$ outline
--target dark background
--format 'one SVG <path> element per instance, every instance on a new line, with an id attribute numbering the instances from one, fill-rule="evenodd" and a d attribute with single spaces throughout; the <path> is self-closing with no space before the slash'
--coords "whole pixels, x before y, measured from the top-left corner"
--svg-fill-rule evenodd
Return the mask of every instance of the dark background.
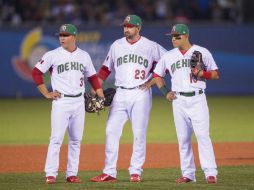
<path id="1" fill-rule="evenodd" d="M 0 40 L 2 44 L 0 47 L 0 97 L 41 97 L 31 78 L 31 71 L 33 67 L 46 50 L 50 50 L 58 47 L 58 39 L 54 35 L 63 23 L 73 23 L 78 27 L 79 33 L 78 39 L 79 47 L 89 52 L 97 70 L 100 67 L 112 42 L 123 35 L 122 28 L 119 26 L 127 14 L 138 14 L 143 19 L 143 25 L 141 34 L 157 42 L 167 49 L 171 50 L 171 39 L 164 35 L 176 23 L 186 23 L 190 29 L 190 38 L 192 43 L 203 46 L 210 50 L 220 70 L 220 79 L 215 81 L 207 81 L 207 94 L 224 95 L 254 95 L 254 89 L 254 1 L 240 0 L 161 0 L 150 1 L 148 0 L 136 1 L 112 0 L 108 1 L 90 0 L 83 1 L 67 0 L 38 1 L 26 0 L 0 0 Z M 170 89 L 170 76 L 166 77 L 168 86 Z M 160 94 L 156 88 L 154 90 L 155 94 Z M 34 31 L 40 31 L 36 36 Z M 112 76 L 108 81 L 112 83 Z M 46 76 L 46 81 L 49 86 L 48 80 Z M 39 51 L 34 52 L 35 48 Z"/>

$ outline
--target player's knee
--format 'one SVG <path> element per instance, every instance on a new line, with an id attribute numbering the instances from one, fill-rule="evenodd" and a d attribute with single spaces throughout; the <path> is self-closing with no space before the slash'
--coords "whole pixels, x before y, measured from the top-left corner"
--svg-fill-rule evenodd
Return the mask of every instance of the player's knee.
<path id="1" fill-rule="evenodd" d="M 76 146 L 79 146 L 81 143 L 81 139 L 69 139 L 69 144 Z"/>
<path id="2" fill-rule="evenodd" d="M 56 146 L 61 146 L 62 144 L 63 139 L 59 137 L 55 136 L 53 137 L 51 137 L 50 140 L 50 144 Z"/>
<path id="3" fill-rule="evenodd" d="M 189 144 L 191 140 L 191 136 L 187 135 L 178 135 L 177 137 L 179 142 L 180 142 L 184 145 L 185 144 Z"/>
<path id="4" fill-rule="evenodd" d="M 210 139 L 209 133 L 197 133 L 196 136 L 197 141 L 201 141 L 200 142 L 206 141 Z"/>
<path id="5" fill-rule="evenodd" d="M 119 130 L 114 129 L 116 128 L 107 127 L 106 130 L 106 135 L 109 136 L 113 135 L 114 136 L 119 136 L 120 138 L 121 134 L 121 131 Z"/>

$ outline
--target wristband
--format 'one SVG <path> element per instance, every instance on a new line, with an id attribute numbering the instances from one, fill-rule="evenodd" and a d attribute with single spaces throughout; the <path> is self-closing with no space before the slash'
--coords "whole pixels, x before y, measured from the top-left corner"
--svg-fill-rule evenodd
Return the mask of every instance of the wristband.
<path id="1" fill-rule="evenodd" d="M 165 85 L 160 88 L 159 89 L 164 96 L 166 96 L 169 91 L 168 90 Z"/>
<path id="2" fill-rule="evenodd" d="M 209 71 L 203 71 L 203 75 L 202 76 L 203 78 L 208 80 L 211 79 L 212 75 L 213 74 Z"/>

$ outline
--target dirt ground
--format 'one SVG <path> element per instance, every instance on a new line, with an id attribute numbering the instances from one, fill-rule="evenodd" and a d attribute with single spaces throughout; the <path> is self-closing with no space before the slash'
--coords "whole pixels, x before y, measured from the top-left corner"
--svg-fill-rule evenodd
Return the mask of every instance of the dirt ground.
<path id="1" fill-rule="evenodd" d="M 0 146 L 0 173 L 19 172 L 43 172 L 47 150 L 47 146 L 37 145 L 31 145 L 27 146 Z M 235 165 L 254 165 L 254 143 L 215 143 L 214 147 L 216 159 L 218 166 Z M 179 161 L 178 144 L 147 144 L 147 156 L 144 168 L 158 168 L 179 167 Z M 93 170 L 102 170 L 104 163 L 104 145 L 90 145 L 84 144 L 81 149 L 80 163 L 79 167 L 80 171 Z M 121 144 L 120 149 L 117 169 L 127 169 L 129 165 L 132 148 L 132 145 L 128 144 Z M 65 171 L 67 160 L 67 146 L 63 145 L 61 149 L 60 158 L 60 171 Z M 199 167 L 199 163 L 197 149 L 197 145 L 193 144 L 196 163 Z"/>

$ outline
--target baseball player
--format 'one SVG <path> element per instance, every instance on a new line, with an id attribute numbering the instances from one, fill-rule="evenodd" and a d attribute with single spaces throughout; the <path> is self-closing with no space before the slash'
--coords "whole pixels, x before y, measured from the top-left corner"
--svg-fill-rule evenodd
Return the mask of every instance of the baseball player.
<path id="1" fill-rule="evenodd" d="M 142 90 L 142 85 L 152 78 L 152 72 L 154 63 L 158 62 L 161 56 L 165 53 L 165 49 L 156 43 L 140 35 L 140 33 L 142 22 L 139 16 L 135 15 L 128 15 L 123 22 L 124 37 L 117 40 L 112 44 L 104 62 L 98 73 L 99 79 L 102 83 L 113 70 L 115 73 L 115 85 L 117 88 L 109 113 L 106 129 L 105 166 L 102 174 L 90 179 L 94 182 L 115 182 L 117 174 L 116 166 L 118 157 L 119 143 L 123 128 L 127 120 L 131 121 L 134 140 L 133 145 L 133 150 L 129 168 L 130 182 L 140 182 L 141 180 L 142 167 L 145 161 L 146 147 L 146 134 L 149 116 L 152 104 L 152 98 L 151 89 L 147 90 Z"/>
<path id="2" fill-rule="evenodd" d="M 172 41 L 174 48 L 166 53 L 157 64 L 154 73 L 154 77 L 153 81 L 155 81 L 158 87 L 168 100 L 172 101 L 174 121 L 176 129 L 179 146 L 181 168 L 183 176 L 176 180 L 176 183 L 183 183 L 194 182 L 196 181 L 195 174 L 195 166 L 192 148 L 191 139 L 193 131 L 195 133 L 198 145 L 200 163 L 205 175 L 207 183 L 217 183 L 217 168 L 213 148 L 209 134 L 209 114 L 205 92 L 206 85 L 205 80 L 219 79 L 218 68 L 210 52 L 206 48 L 193 44 L 189 43 L 189 28 L 184 24 L 177 24 L 173 26 L 171 33 Z M 205 70 L 198 70 L 190 67 L 190 61 L 194 51 L 199 51 L 202 55 L 203 62 L 205 66 Z M 169 92 L 166 88 L 164 81 L 161 77 L 165 76 L 167 70 L 171 74 L 172 90 Z"/>
<path id="3" fill-rule="evenodd" d="M 51 134 L 45 166 L 46 178 L 46 184 L 52 184 L 56 182 L 56 176 L 58 175 L 59 161 L 59 154 L 61 145 L 63 141 L 66 128 L 68 131 L 68 159 L 66 175 L 66 181 L 70 183 L 81 183 L 81 179 L 77 176 L 79 163 L 80 147 L 83 133 L 85 113 L 84 98 L 83 94 L 85 90 L 84 81 L 84 77 L 87 77 L 92 86 L 100 97 L 104 97 L 102 89 L 97 77 L 95 69 L 88 53 L 78 48 L 76 44 L 77 28 L 71 24 L 65 24 L 60 27 L 59 38 L 61 46 L 44 54 L 40 61 L 35 66 L 32 73 L 33 79 L 37 86 L 39 91 L 48 99 L 52 99 L 51 122 Z M 51 83 L 53 91 L 49 92 L 43 81 L 43 74 L 49 70 L 51 73 Z"/>

